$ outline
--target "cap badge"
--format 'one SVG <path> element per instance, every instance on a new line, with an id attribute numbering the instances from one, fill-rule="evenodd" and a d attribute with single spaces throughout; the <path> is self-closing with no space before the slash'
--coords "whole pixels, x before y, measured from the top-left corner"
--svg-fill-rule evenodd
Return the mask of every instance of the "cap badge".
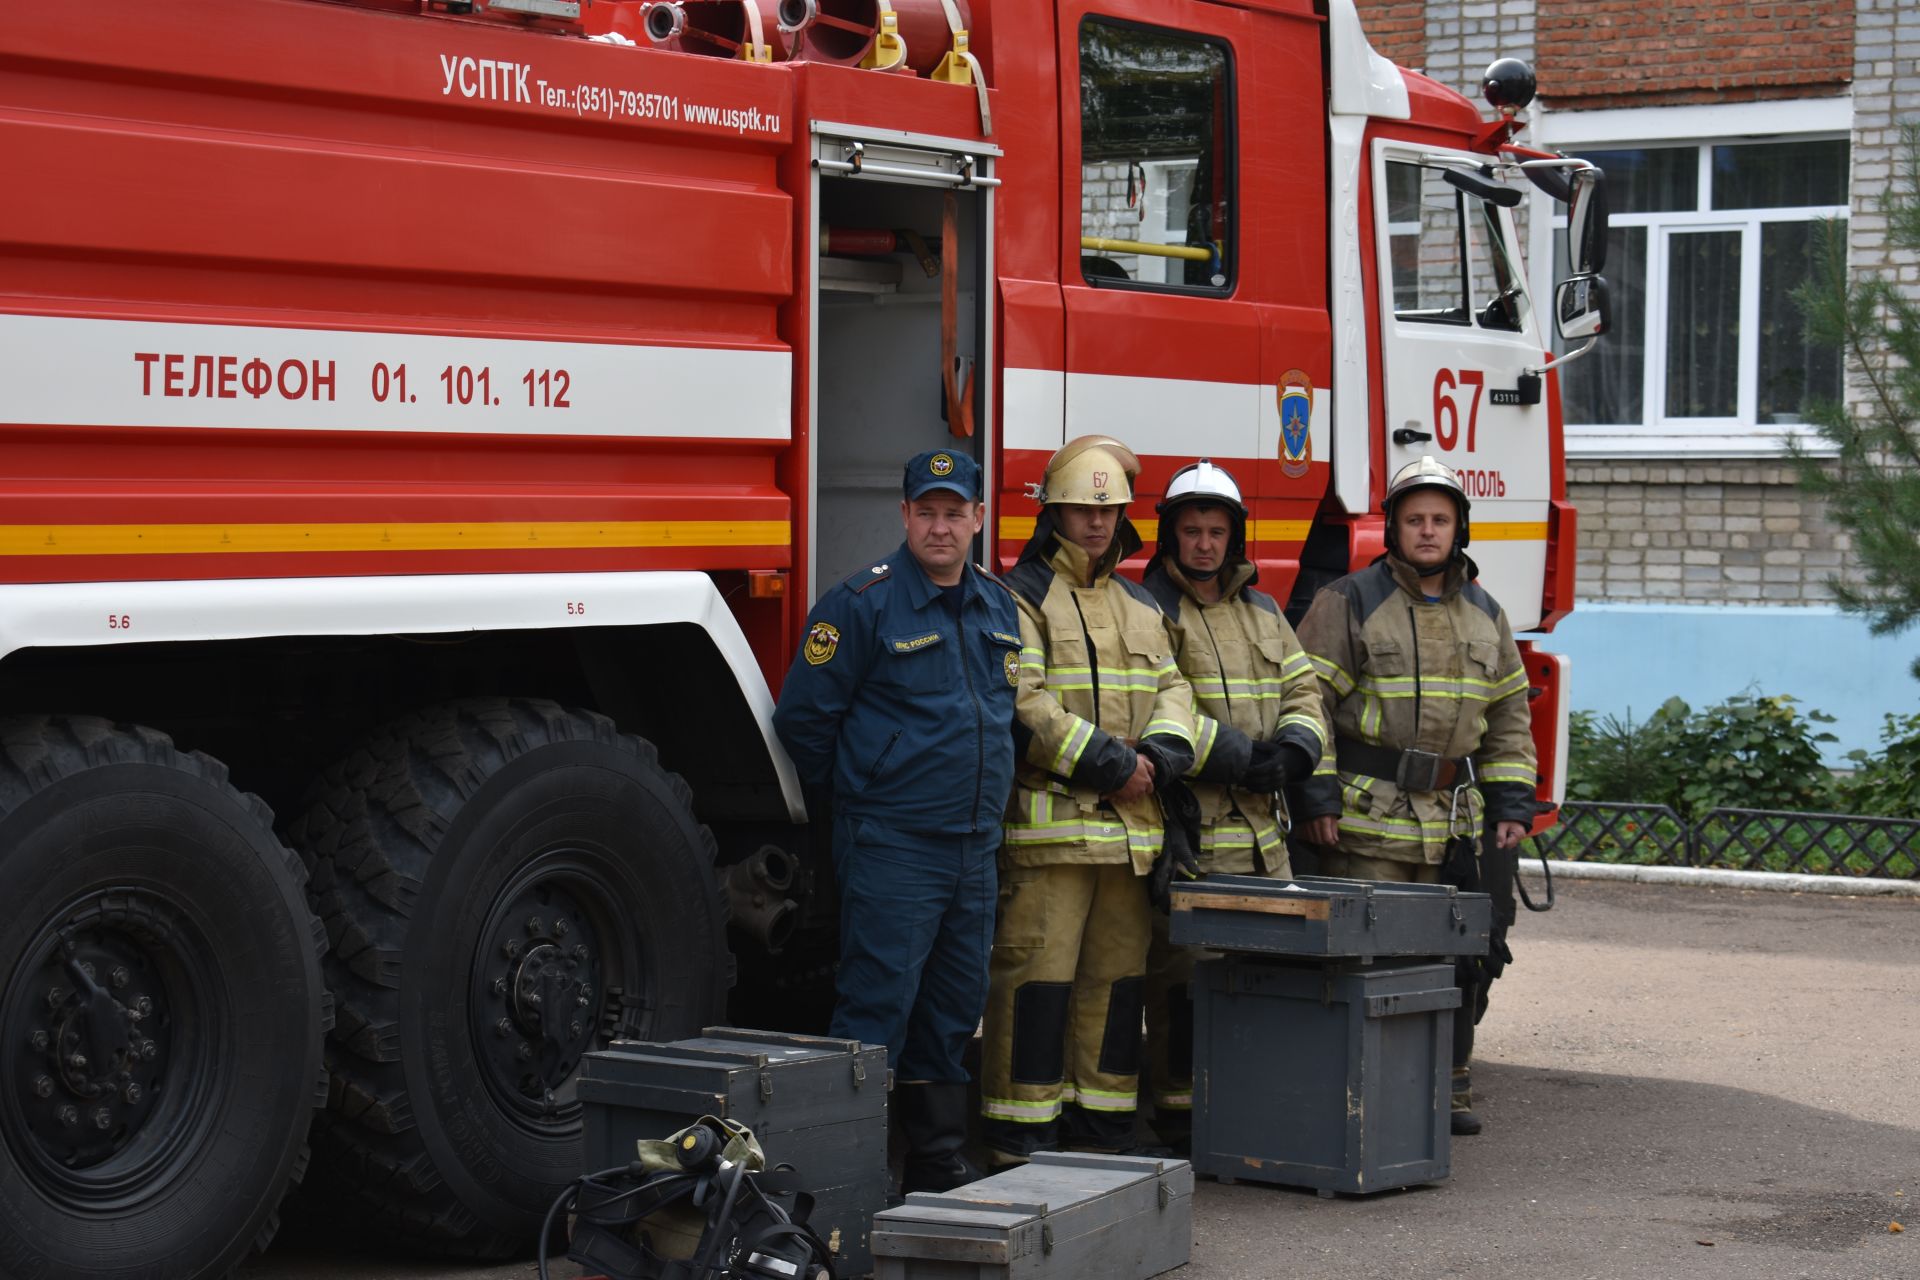
<path id="1" fill-rule="evenodd" d="M 952 473 L 955 465 L 953 457 L 946 453 L 939 453 L 932 456 L 928 464 L 929 471 L 936 476 L 944 477 Z"/>

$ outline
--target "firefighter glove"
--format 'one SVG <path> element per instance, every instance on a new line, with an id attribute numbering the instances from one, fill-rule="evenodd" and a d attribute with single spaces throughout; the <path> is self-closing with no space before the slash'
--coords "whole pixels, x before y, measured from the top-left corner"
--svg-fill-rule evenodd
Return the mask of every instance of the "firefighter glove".
<path id="1" fill-rule="evenodd" d="M 1240 785 L 1255 792 L 1272 792 L 1282 790 L 1289 782 L 1299 780 L 1307 771 L 1305 753 L 1291 744 L 1268 740 L 1253 742 L 1250 760 L 1240 779 Z"/>
<path id="2" fill-rule="evenodd" d="M 1200 810 L 1196 798 L 1184 783 L 1175 779 L 1162 789 L 1161 796 L 1165 820 L 1162 848 L 1149 873 L 1148 882 L 1149 899 L 1156 910 L 1170 911 L 1172 885 L 1178 880 L 1198 879 L 1202 872 L 1197 857 L 1200 840 Z"/>

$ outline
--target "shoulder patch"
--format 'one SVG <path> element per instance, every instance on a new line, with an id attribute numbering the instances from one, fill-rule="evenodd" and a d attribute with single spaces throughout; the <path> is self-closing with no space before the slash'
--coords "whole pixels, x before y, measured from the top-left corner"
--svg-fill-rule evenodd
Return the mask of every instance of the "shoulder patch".
<path id="1" fill-rule="evenodd" d="M 833 624 L 823 621 L 817 621 L 809 629 L 803 647 L 803 656 L 808 664 L 818 666 L 826 664 L 835 656 L 840 639 L 840 632 Z"/>

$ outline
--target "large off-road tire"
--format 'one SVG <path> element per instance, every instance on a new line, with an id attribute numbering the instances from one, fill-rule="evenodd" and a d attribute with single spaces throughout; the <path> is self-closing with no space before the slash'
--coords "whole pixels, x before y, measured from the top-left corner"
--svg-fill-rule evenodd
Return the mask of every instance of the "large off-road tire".
<path id="1" fill-rule="evenodd" d="M 181 752 L 160 732 L 96 718 L 0 719 L 0 1174 L 0 1274 L 14 1280 L 222 1277 L 274 1235 L 281 1198 L 305 1168 L 308 1126 L 324 1093 L 320 1051 L 327 1018 L 319 959 L 324 940 L 304 898 L 305 869 L 276 838 L 267 806 L 228 785 L 225 766 L 202 754 Z"/>
<path id="2" fill-rule="evenodd" d="M 436 706 L 389 725 L 324 775 L 314 804 L 290 829 L 290 839 L 310 862 L 313 902 L 333 946 L 325 967 L 338 1014 L 327 1052 L 331 1096 L 314 1132 L 316 1179 L 331 1207 L 416 1249 L 497 1257 L 529 1247 L 554 1196 L 582 1172 L 581 1112 L 574 1086 L 582 1054 L 615 1038 L 671 1039 L 718 1020 L 731 974 L 712 835 L 694 818 L 685 782 L 660 768 L 654 748 L 601 716 L 535 700 L 487 699 Z"/>

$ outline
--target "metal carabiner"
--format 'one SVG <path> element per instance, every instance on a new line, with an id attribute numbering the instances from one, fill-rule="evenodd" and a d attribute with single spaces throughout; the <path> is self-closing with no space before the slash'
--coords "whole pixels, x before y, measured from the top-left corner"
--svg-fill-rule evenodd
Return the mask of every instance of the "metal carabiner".
<path id="1" fill-rule="evenodd" d="M 1462 794 L 1471 786 L 1471 778 L 1458 784 L 1451 790 L 1447 829 L 1449 837 L 1462 837 L 1470 835 L 1472 831 L 1472 822 L 1471 803 L 1467 805 L 1466 826 L 1461 826 L 1460 815 Z"/>

